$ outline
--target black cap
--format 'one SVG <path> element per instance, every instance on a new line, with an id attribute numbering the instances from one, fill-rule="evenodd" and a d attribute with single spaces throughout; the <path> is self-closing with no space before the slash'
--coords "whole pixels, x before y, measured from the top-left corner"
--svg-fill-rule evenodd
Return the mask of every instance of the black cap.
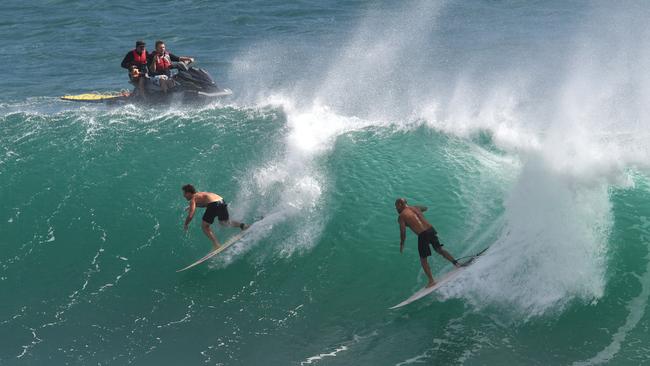
<path id="1" fill-rule="evenodd" d="M 141 40 L 137 40 L 136 43 L 136 47 L 141 46 L 145 46 L 145 42 Z"/>

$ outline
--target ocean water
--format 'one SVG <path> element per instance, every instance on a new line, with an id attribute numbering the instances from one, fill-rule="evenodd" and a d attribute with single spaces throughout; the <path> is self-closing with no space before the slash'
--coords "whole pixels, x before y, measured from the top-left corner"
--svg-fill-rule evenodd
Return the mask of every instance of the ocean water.
<path id="1" fill-rule="evenodd" d="M 4 66 L 0 97 L 0 365 L 650 365 L 650 180 L 650 39 L 648 2 L 482 1 L 223 1 L 175 0 L 147 2 L 6 1 L 0 13 L 0 61 Z M 62 94 L 128 89 L 121 59 L 139 37 L 150 44 L 162 38 L 173 53 L 192 56 L 234 95 L 203 106 L 109 106 L 76 104 L 58 100 Z M 424 285 L 414 235 L 409 232 L 404 253 L 399 254 L 399 234 L 393 202 L 397 196 L 430 208 L 426 214 L 450 252 L 459 258 L 490 246 L 481 259 L 438 293 L 397 311 L 387 310 Z M 200 212 L 186 235 L 182 229 L 186 203 L 179 188 L 187 182 L 226 197 L 233 217 L 249 221 L 264 217 L 243 240 L 208 264 L 182 273 L 174 272 L 205 254 L 211 247 L 199 229 Z M 451 268 L 439 256 L 429 259 L 436 277 Z M 222 241 L 238 231 L 221 228 L 215 232 Z"/>

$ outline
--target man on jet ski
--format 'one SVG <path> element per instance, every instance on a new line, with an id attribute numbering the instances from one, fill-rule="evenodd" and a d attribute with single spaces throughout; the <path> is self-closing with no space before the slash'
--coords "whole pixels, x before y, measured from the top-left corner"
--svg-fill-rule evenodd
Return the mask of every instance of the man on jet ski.
<path id="1" fill-rule="evenodd" d="M 154 88 L 159 88 L 164 94 L 169 89 L 173 88 L 175 84 L 171 77 L 172 62 L 193 62 L 194 58 L 183 56 L 179 57 L 166 51 L 165 43 L 158 39 L 155 44 L 155 51 L 149 55 L 148 66 L 149 74 L 152 78 L 152 83 Z"/>
<path id="2" fill-rule="evenodd" d="M 137 90 L 143 98 L 145 95 L 145 80 L 147 72 L 147 65 L 150 57 L 145 48 L 145 42 L 141 40 L 138 40 L 134 49 L 128 52 L 122 60 L 121 67 L 129 70 L 129 78 L 132 83 L 137 86 Z"/>

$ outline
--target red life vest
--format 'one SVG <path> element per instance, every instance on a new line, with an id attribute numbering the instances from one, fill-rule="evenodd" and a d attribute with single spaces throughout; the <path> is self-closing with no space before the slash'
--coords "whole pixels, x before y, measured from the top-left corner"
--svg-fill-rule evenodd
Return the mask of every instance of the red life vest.
<path id="1" fill-rule="evenodd" d="M 146 50 L 142 50 L 144 51 L 140 54 L 137 53 L 136 49 L 135 49 L 131 52 L 133 52 L 133 57 L 134 59 L 133 64 L 140 65 L 146 65 L 147 63 L 147 54 Z"/>
<path id="2" fill-rule="evenodd" d="M 156 53 L 154 56 L 155 58 L 155 63 L 156 73 L 161 73 L 165 72 L 171 68 L 172 64 L 171 60 L 167 52 L 162 56 Z"/>

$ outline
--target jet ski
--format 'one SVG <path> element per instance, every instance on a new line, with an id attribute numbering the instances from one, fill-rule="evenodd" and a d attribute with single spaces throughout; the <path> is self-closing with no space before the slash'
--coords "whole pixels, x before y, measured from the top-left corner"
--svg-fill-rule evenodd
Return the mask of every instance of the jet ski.
<path id="1" fill-rule="evenodd" d="M 148 89 L 146 98 L 142 98 L 138 93 L 136 87 L 132 92 L 92 93 L 87 93 L 75 95 L 68 95 L 61 97 L 62 100 L 93 103 L 102 103 L 113 104 L 136 103 L 153 104 L 168 103 L 178 101 L 185 103 L 201 103 L 208 102 L 216 98 L 225 97 L 233 94 L 230 89 L 220 88 L 206 70 L 193 66 L 191 63 L 175 62 L 172 67 L 174 71 L 171 78 L 175 85 L 165 93 Z"/>

